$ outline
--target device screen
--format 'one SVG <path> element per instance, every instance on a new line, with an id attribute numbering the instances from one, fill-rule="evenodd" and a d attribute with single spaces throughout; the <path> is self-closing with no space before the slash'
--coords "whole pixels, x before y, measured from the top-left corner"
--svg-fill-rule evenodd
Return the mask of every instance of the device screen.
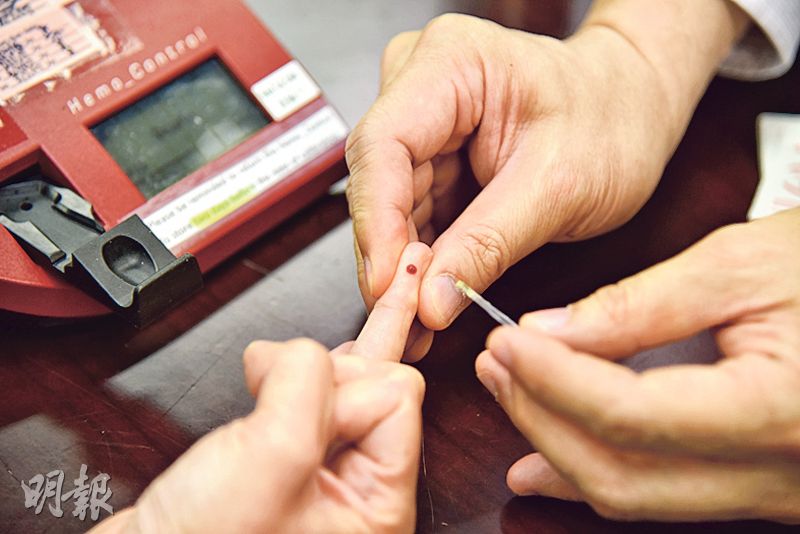
<path id="1" fill-rule="evenodd" d="M 92 128 L 93 133 L 146 198 L 150 198 L 239 144 L 270 122 L 263 112 L 252 101 L 217 59 L 212 59 Z"/>

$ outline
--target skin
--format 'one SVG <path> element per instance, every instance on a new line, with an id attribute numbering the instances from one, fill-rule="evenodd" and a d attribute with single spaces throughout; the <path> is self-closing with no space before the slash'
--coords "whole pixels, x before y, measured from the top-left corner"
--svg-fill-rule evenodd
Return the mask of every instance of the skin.
<path id="1" fill-rule="evenodd" d="M 761 518 L 800 525 L 800 258 L 800 209 L 794 209 L 759 221 L 722 228 L 674 258 L 597 292 L 565 309 L 539 311 L 522 317 L 521 328 L 502 328 L 493 332 L 475 365 L 479 378 L 500 402 L 518 428 L 539 452 L 520 459 L 508 472 L 508 485 L 517 493 L 586 501 L 605 517 L 627 520 L 720 520 Z M 655 369 L 638 374 L 613 362 L 641 350 L 684 338 L 708 328 L 712 329 L 723 359 L 713 365 L 684 365 Z"/>
<path id="2" fill-rule="evenodd" d="M 708 82 L 748 22 L 743 13 L 725 0 L 664 0 L 655 4 L 638 0 L 599 0 L 578 32 L 564 41 L 504 28 L 482 19 L 451 14 L 434 19 L 422 31 L 400 34 L 390 42 L 383 56 L 380 96 L 349 137 L 346 154 L 351 173 L 347 194 L 353 221 L 361 291 L 368 308 L 386 291 L 405 245 L 418 239 L 431 244 L 435 256 L 420 289 L 418 323 L 412 330 L 410 360 L 424 356 L 434 331 L 447 327 L 467 304 L 453 284 L 458 278 L 482 292 L 513 264 L 547 242 L 580 240 L 614 229 L 631 218 L 650 197 Z M 453 203 L 469 174 L 462 172 L 468 166 L 481 190 L 462 212 Z"/>
<path id="3" fill-rule="evenodd" d="M 285 343 L 253 342 L 244 353 L 245 382 L 257 401 L 252 413 L 203 437 L 146 489 L 135 505 L 114 515 L 96 527 L 95 532 L 318 532 L 335 533 L 412 532 L 414 528 L 424 382 L 418 371 L 399 363 L 416 309 L 420 281 L 433 256 L 426 244 L 413 243 L 402 254 L 404 262 L 383 298 L 379 300 L 357 340 L 344 344 L 331 352 L 311 340 L 296 340 Z M 406 271 L 406 263 L 415 265 L 418 272 L 412 275 Z"/>
<path id="4" fill-rule="evenodd" d="M 458 278 L 482 292 L 511 265 L 546 242 L 578 240 L 606 232 L 626 222 L 648 200 L 712 75 L 748 24 L 746 15 L 725 0 L 666 0 L 656 3 L 633 0 L 598 0 L 576 36 L 560 41 L 510 30 L 473 18 L 452 15 L 436 19 L 421 31 L 398 35 L 384 54 L 380 97 L 349 138 L 347 154 L 352 174 L 348 194 L 353 220 L 361 290 L 368 307 L 384 293 L 405 243 L 419 239 L 432 244 L 434 258 L 420 289 L 417 335 L 430 345 L 430 331 L 447 327 L 467 303 L 453 289 Z M 600 514 L 617 519 L 687 520 L 761 518 L 800 523 L 800 397 L 798 291 L 800 252 L 797 211 L 750 224 L 722 229 L 674 259 L 601 291 L 565 310 L 549 310 L 524 317 L 521 329 L 501 328 L 492 335 L 476 364 L 478 375 L 539 452 L 521 459 L 509 470 L 508 481 L 514 492 L 588 501 Z M 724 358 L 715 366 L 680 366 L 637 374 L 610 361 L 712 327 Z M 452 210 L 451 194 L 459 188 L 467 165 L 481 189 L 464 211 Z M 423 357 L 422 349 L 406 356 Z"/>

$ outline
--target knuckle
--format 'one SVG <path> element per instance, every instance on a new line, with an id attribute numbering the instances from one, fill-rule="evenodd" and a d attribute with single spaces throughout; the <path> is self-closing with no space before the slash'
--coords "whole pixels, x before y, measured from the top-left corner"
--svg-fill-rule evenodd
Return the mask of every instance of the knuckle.
<path id="1" fill-rule="evenodd" d="M 372 146 L 374 145 L 374 136 L 368 123 L 369 118 L 365 117 L 360 124 L 355 127 L 348 136 L 345 149 L 345 159 L 351 174 L 356 174 L 364 168 Z M 352 184 L 352 180 L 348 184 Z"/>
<path id="2" fill-rule="evenodd" d="M 267 442 L 261 450 L 268 451 L 270 458 L 301 476 L 309 475 L 317 466 L 321 452 L 321 445 L 317 443 L 299 441 L 288 432 L 276 429 L 267 437 Z"/>
<path id="3" fill-rule="evenodd" d="M 304 357 L 310 359 L 318 359 L 327 356 L 327 350 L 317 342 L 308 338 L 298 338 L 288 341 L 287 346 L 295 357 Z"/>
<path id="4" fill-rule="evenodd" d="M 595 429 L 601 437 L 606 439 L 613 443 L 622 444 L 641 443 L 647 441 L 647 434 L 645 427 L 646 419 L 642 418 L 637 410 L 625 399 L 617 399 L 609 404 L 603 411 L 601 416 L 595 421 Z"/>
<path id="5" fill-rule="evenodd" d="M 424 30 L 425 33 L 447 34 L 459 32 L 459 33 L 475 26 L 479 19 L 468 15 L 453 13 L 447 13 L 438 16 L 429 21 Z"/>
<path id="6" fill-rule="evenodd" d="M 392 63 L 398 54 L 412 42 L 417 33 L 413 31 L 405 31 L 407 32 L 402 32 L 392 37 L 384 49 L 382 57 L 382 64 L 385 66 Z"/>
<path id="7" fill-rule="evenodd" d="M 376 313 L 390 315 L 403 315 L 408 311 L 410 311 L 410 305 L 414 303 L 405 299 L 413 296 L 407 293 L 402 295 L 390 294 L 385 293 L 383 297 L 378 299 L 375 303 L 371 313 Z"/>
<path id="8" fill-rule="evenodd" d="M 404 364 L 400 364 L 399 371 L 399 381 L 404 391 L 411 395 L 412 395 L 421 400 L 424 395 L 426 386 L 423 375 L 415 368 Z"/>
<path id="9" fill-rule="evenodd" d="M 602 287 L 587 299 L 576 304 L 577 313 L 581 312 L 580 308 L 593 305 L 604 319 L 605 327 L 612 330 L 623 330 L 627 332 L 626 339 L 630 339 L 633 345 L 628 350 L 632 352 L 639 350 L 642 346 L 641 342 L 635 335 L 635 329 L 630 328 L 631 321 L 636 310 L 634 306 L 635 292 L 632 284 L 627 279 L 622 281 Z"/>
<path id="10" fill-rule="evenodd" d="M 486 287 L 499 278 L 511 263 L 512 249 L 507 239 L 503 233 L 488 225 L 475 225 L 465 231 L 462 237 L 464 244 L 467 248 L 476 274 L 481 285 Z"/>
<path id="11" fill-rule="evenodd" d="M 594 301 L 600 310 L 610 321 L 615 326 L 621 326 L 625 325 L 630 314 L 631 298 L 628 286 L 621 282 L 605 286 L 596 292 L 594 296 Z"/>
<path id="12" fill-rule="evenodd" d="M 243 353 L 243 361 L 246 366 L 262 356 L 270 345 L 268 342 L 261 340 L 255 340 L 248 344 Z"/>

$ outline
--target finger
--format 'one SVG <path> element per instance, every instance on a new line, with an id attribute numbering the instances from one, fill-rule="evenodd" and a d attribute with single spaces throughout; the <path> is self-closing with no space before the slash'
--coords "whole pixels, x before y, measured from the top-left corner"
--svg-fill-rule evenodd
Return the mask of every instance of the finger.
<path id="1" fill-rule="evenodd" d="M 344 449 L 330 465 L 331 469 L 363 496 L 375 492 L 376 478 L 383 483 L 407 492 L 413 500 L 418 468 L 421 434 L 421 406 L 424 393 L 424 382 L 420 373 L 408 366 L 374 361 L 367 364 L 381 364 L 382 374 L 346 383 L 338 388 L 335 416 L 338 440 L 353 444 L 350 448 Z M 372 476 L 364 476 L 368 471 L 373 471 Z"/>
<path id="2" fill-rule="evenodd" d="M 563 343 L 538 332 L 515 328 L 499 328 L 491 335 L 487 344 L 492 354 L 511 374 L 532 399 L 606 441 L 620 445 L 674 453 L 702 454 L 711 457 L 748 457 L 764 453 L 787 454 L 780 448 L 792 434 L 790 421 L 798 420 L 800 410 L 792 400 L 797 381 L 781 362 L 762 357 L 742 357 L 712 366 L 691 365 L 654 369 L 638 375 L 625 367 L 573 350 Z"/>
<path id="3" fill-rule="evenodd" d="M 460 154 L 456 153 L 436 155 L 432 160 L 433 166 L 433 181 L 431 185 L 431 190 L 434 200 L 438 199 L 447 194 L 454 186 L 461 174 L 462 167 Z"/>
<path id="4" fill-rule="evenodd" d="M 431 162 L 426 162 L 415 168 L 413 172 L 414 194 L 414 204 L 415 208 L 419 206 L 430 191 L 434 180 L 434 168 Z"/>
<path id="5" fill-rule="evenodd" d="M 351 354 L 353 345 L 354 345 L 354 341 L 347 341 L 334 348 L 330 353 L 331 356 L 338 356 Z"/>
<path id="6" fill-rule="evenodd" d="M 402 361 L 406 363 L 414 363 L 420 361 L 429 351 L 432 345 L 434 337 L 434 333 L 425 327 L 415 318 L 411 329 L 404 353 Z"/>
<path id="7" fill-rule="evenodd" d="M 263 380 L 267 375 L 273 364 L 273 359 L 263 355 L 272 353 L 281 349 L 281 343 L 266 341 L 254 341 L 247 346 L 243 353 L 243 364 L 246 387 L 252 396 L 256 397 Z"/>
<path id="8" fill-rule="evenodd" d="M 422 52 L 424 48 L 442 50 L 454 47 L 450 41 L 437 39 L 435 32 L 422 36 L 408 60 L 348 138 L 346 154 L 351 176 L 347 191 L 356 237 L 366 265 L 370 295 L 381 296 L 388 286 L 402 251 L 408 240 L 405 222 L 412 212 L 414 196 L 414 169 L 427 162 L 437 153 L 456 150 L 479 123 L 483 98 L 483 80 L 469 78 L 466 83 L 454 81 L 465 61 L 474 63 L 475 59 L 462 57 L 467 51 L 456 49 L 454 54 L 431 54 Z M 424 88 L 424 98 L 420 98 L 420 88 Z"/>
<path id="9" fill-rule="evenodd" d="M 367 311 L 371 310 L 374 305 L 375 299 L 372 295 L 368 285 L 368 276 L 367 271 L 368 267 L 364 260 L 357 241 L 354 236 L 354 250 L 356 259 L 357 273 L 357 280 L 360 292 Z"/>
<path id="10" fill-rule="evenodd" d="M 513 464 L 507 473 L 507 483 L 509 487 L 515 494 L 524 496 L 537 495 L 572 501 L 584 501 L 583 496 L 575 485 L 564 479 L 540 453 L 532 453 L 523 457 Z"/>
<path id="11" fill-rule="evenodd" d="M 412 214 L 414 223 L 418 229 L 423 227 L 430 223 L 433 212 L 434 205 L 433 198 L 430 194 L 427 194 L 414 209 Z"/>
<path id="12" fill-rule="evenodd" d="M 375 359 L 398 361 L 402 358 L 409 332 L 417 310 L 420 280 L 430 263 L 432 254 L 430 248 L 422 243 L 411 243 L 406 248 L 399 263 L 393 282 L 381 298 L 377 300 L 362 331 L 352 347 L 352 353 Z"/>
<path id="13" fill-rule="evenodd" d="M 307 466 L 321 461 L 330 438 L 330 418 L 333 411 L 333 368 L 327 348 L 311 340 L 299 339 L 285 343 L 251 344 L 247 350 L 254 358 L 266 360 L 269 370 L 259 386 L 255 409 L 248 419 L 248 425 L 262 429 L 257 435 L 263 438 L 263 446 L 278 458 L 286 457 L 287 463 L 302 463 Z"/>
<path id="14" fill-rule="evenodd" d="M 436 233 L 431 223 L 429 223 L 422 227 L 418 232 L 419 236 L 419 240 L 429 246 L 431 246 L 435 239 Z"/>
<path id="15" fill-rule="evenodd" d="M 541 493 L 561 498 L 585 500 L 599 513 L 608 518 L 627 521 L 648 519 L 665 521 L 751 518 L 755 516 L 781 518 L 790 517 L 790 506 L 797 502 L 785 477 L 786 463 L 765 464 L 762 457 L 759 463 L 712 461 L 688 457 L 621 449 L 598 439 L 557 414 L 536 403 L 516 381 L 512 380 L 509 389 L 501 388 L 500 401 L 514 423 L 547 460 L 554 471 L 541 473 L 532 483 L 545 490 Z M 766 503 L 765 507 L 756 512 L 752 503 Z"/>
<path id="16" fill-rule="evenodd" d="M 780 275 L 765 261 L 754 261 L 742 232 L 750 230 L 740 225 L 722 229 L 677 256 L 616 284 L 605 287 L 588 297 L 564 309 L 546 310 L 525 315 L 520 322 L 523 327 L 540 329 L 567 342 L 574 348 L 613 358 L 629 356 L 641 350 L 688 337 L 700 331 L 732 320 L 744 314 L 769 307 L 779 295 L 772 296 L 766 281 Z"/>
<path id="17" fill-rule="evenodd" d="M 380 71 L 380 80 L 381 90 L 388 85 L 406 64 L 419 39 L 421 31 L 409 31 L 400 33 L 391 39 L 384 51 L 381 62 Z"/>
<path id="18" fill-rule="evenodd" d="M 334 395 L 331 362 L 324 348 L 308 340 L 298 340 L 285 343 L 256 342 L 247 347 L 245 359 L 249 386 L 258 387 L 258 399 L 255 410 L 246 417 L 219 428 L 200 439 L 150 486 L 137 502 L 138 518 L 143 531 L 156 531 L 158 526 L 171 525 L 176 531 L 195 531 L 199 525 L 209 531 L 224 531 L 223 519 L 236 518 L 236 524 L 246 524 L 256 530 L 269 530 L 276 514 L 282 514 L 292 507 L 320 467 L 333 432 Z M 264 510 L 257 507 L 266 502 L 274 513 L 265 520 Z"/>
<path id="19" fill-rule="evenodd" d="M 446 328 L 469 303 L 455 286 L 455 281 L 462 280 L 479 292 L 484 291 L 512 265 L 549 240 L 556 230 L 557 217 L 547 217 L 548 209 L 532 210 L 531 206 L 541 205 L 548 186 L 532 181 L 527 173 L 511 172 L 505 170 L 496 175 L 443 234 L 433 243 L 434 259 L 422 285 L 419 314 L 421 321 L 428 327 L 435 330 Z"/>

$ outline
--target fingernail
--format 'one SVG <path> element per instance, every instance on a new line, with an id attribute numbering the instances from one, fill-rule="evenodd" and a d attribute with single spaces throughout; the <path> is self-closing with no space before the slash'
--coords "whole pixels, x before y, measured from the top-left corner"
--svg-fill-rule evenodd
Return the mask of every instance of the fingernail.
<path id="1" fill-rule="evenodd" d="M 463 303 L 465 296 L 455 287 L 455 280 L 453 276 L 448 274 L 442 274 L 432 278 L 427 282 L 433 295 L 433 306 L 442 323 L 449 325 L 452 321 L 459 308 Z"/>
<path id="2" fill-rule="evenodd" d="M 374 293 L 374 286 L 372 274 L 372 268 L 371 263 L 368 257 L 364 257 L 363 261 L 364 267 L 364 273 L 366 280 L 369 292 L 372 297 L 377 298 Z"/>
<path id="3" fill-rule="evenodd" d="M 534 327 L 546 332 L 556 331 L 562 329 L 567 323 L 571 315 L 571 311 L 568 306 L 563 308 L 556 308 L 538 311 L 526 315 L 523 325 Z"/>

